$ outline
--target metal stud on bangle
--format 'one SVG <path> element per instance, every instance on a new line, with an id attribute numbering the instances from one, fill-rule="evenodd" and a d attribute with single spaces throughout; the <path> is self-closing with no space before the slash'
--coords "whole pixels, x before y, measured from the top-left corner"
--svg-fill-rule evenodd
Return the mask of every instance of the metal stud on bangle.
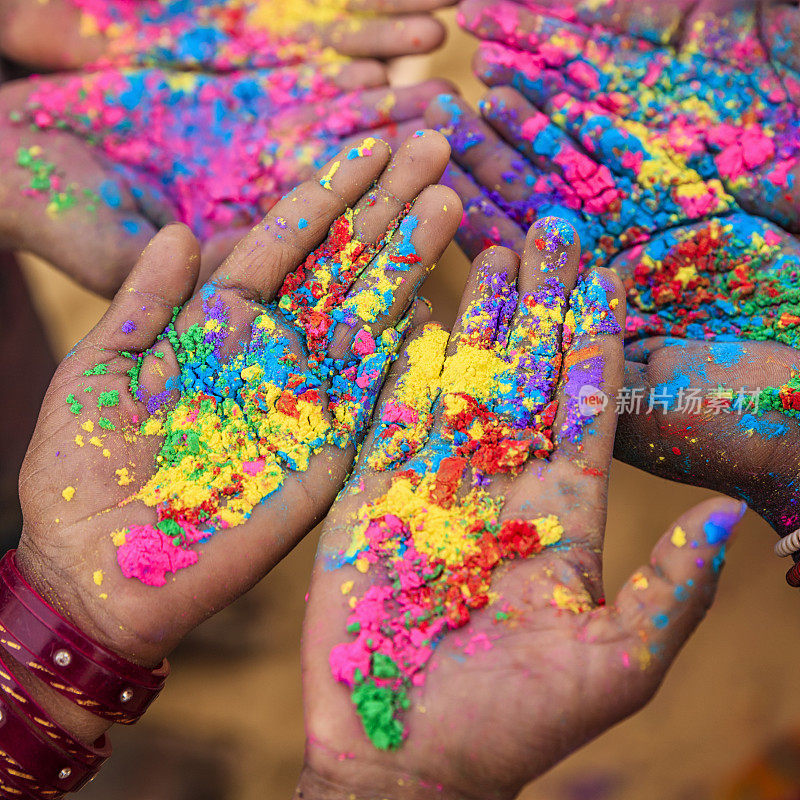
<path id="1" fill-rule="evenodd" d="M 800 550 L 800 529 L 798 529 L 780 539 L 775 545 L 775 553 L 780 557 L 787 557 Z"/>

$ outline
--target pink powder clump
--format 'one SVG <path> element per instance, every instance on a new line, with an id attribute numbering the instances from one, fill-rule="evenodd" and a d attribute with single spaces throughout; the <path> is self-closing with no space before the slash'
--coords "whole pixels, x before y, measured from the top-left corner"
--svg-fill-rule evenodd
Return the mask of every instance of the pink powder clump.
<path id="1" fill-rule="evenodd" d="M 127 531 L 125 543 L 117 548 L 117 560 L 125 578 L 136 578 L 146 585 L 153 586 L 162 586 L 166 584 L 166 575 L 197 563 L 199 557 L 197 553 L 182 546 L 175 545 L 172 537 L 168 536 L 155 526 L 149 524 L 133 526 Z M 184 534 L 184 541 L 187 545 L 196 543 L 207 536 L 201 530 L 194 526 L 184 522 L 179 524 Z"/>

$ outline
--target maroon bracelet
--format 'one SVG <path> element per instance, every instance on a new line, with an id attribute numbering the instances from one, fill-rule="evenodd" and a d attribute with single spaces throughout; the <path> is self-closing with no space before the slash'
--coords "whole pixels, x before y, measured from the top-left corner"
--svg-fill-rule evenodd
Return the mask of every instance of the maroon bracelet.
<path id="1" fill-rule="evenodd" d="M 111 754 L 111 746 L 107 736 L 103 734 L 92 747 L 87 746 L 76 740 L 47 714 L 33 699 L 0 657 L 0 703 L 5 695 L 5 701 L 14 705 L 19 712 L 25 715 L 27 721 L 42 740 L 59 749 L 78 760 L 87 767 L 96 771 Z M 0 741 L 3 734 L 0 730 Z"/>
<path id="2" fill-rule="evenodd" d="M 0 644 L 12 658 L 57 692 L 93 714 L 117 723 L 130 724 L 138 720 L 162 689 L 170 670 L 166 660 L 155 671 L 136 665 L 90 639 L 49 605 L 27 582 L 19 571 L 14 558 L 15 551 L 10 551 L 0 561 Z"/>

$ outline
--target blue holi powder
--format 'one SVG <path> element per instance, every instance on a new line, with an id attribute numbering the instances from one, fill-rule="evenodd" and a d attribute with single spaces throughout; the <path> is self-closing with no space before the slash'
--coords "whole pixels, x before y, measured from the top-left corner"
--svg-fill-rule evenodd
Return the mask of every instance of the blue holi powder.
<path id="1" fill-rule="evenodd" d="M 123 229 L 127 232 L 133 235 L 138 234 L 141 229 L 140 223 L 134 220 L 123 220 L 121 224 Z"/>
<path id="2" fill-rule="evenodd" d="M 687 589 L 681 585 L 677 585 L 674 590 L 674 595 L 677 600 L 681 601 L 685 601 L 689 596 Z"/>
<path id="3" fill-rule="evenodd" d="M 691 387 L 691 380 L 687 375 L 677 374 L 671 381 L 657 385 L 654 390 L 654 406 L 664 409 L 666 404 L 666 410 L 673 410 L 678 406 L 679 391 Z"/>
<path id="4" fill-rule="evenodd" d="M 300 218 L 298 221 L 298 228 L 302 230 L 303 229 L 305 229 L 308 225 L 308 221 L 304 218 Z"/>
<path id="5" fill-rule="evenodd" d="M 122 199 L 118 185 L 114 181 L 108 180 L 104 180 L 100 185 L 98 189 L 98 193 L 107 205 L 112 208 L 117 208 L 121 205 Z"/>
<path id="6" fill-rule="evenodd" d="M 785 434 L 789 431 L 787 426 L 764 419 L 760 419 L 751 414 L 743 414 L 738 423 L 739 427 L 745 430 L 752 430 L 760 437 L 766 439 L 771 439 Z"/>
<path id="7" fill-rule="evenodd" d="M 652 620 L 653 623 L 656 628 L 661 629 L 665 628 L 669 623 L 669 617 L 664 614 L 658 614 L 653 617 Z"/>

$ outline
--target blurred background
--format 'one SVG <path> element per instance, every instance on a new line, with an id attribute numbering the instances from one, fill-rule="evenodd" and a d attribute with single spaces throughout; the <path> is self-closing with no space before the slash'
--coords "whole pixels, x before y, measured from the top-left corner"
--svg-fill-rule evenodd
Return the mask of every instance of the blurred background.
<path id="1" fill-rule="evenodd" d="M 655 700 L 645 710 L 577 753 L 522 793 L 525 800 L 800 800 L 800 695 L 791 678 L 800 659 L 800 639 L 795 622 L 800 616 L 800 596 L 784 583 L 785 564 L 773 555 L 774 532 L 750 512 L 728 563 L 714 610 L 682 654 Z M 173 675 L 163 695 L 139 727 L 114 730 L 115 755 L 99 778 L 80 795 L 92 800 L 289 800 L 302 764 L 303 734 L 299 639 L 306 590 L 316 544 L 315 531 L 254 591 L 199 629 L 173 657 Z M 612 471 L 606 551 L 606 595 L 610 601 L 631 572 L 648 559 L 652 544 L 682 510 L 710 494 L 656 479 L 616 462 Z M 93 326 L 107 305 L 45 264 L 23 256 L 23 270 L 58 360 Z M 407 83 L 434 75 L 448 77 L 473 104 L 482 92 L 468 68 L 475 42 L 456 28 L 452 11 L 443 14 L 451 31 L 447 46 L 433 56 L 405 59 L 396 66 L 396 83 Z M 453 245 L 423 289 L 443 324 L 453 321 L 469 265 Z M 9 376 L 8 394 L 18 381 L 35 381 L 21 363 Z"/>

